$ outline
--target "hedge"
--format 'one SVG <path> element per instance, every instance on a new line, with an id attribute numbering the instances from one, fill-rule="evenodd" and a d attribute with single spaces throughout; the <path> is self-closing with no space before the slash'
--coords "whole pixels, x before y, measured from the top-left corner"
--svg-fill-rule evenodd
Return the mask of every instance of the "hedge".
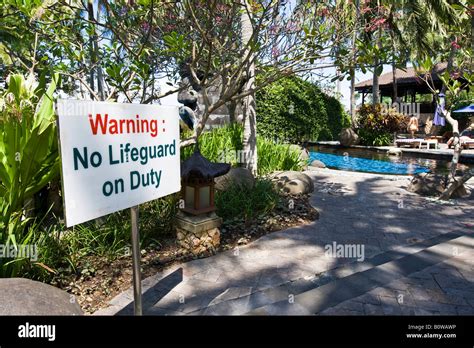
<path id="1" fill-rule="evenodd" d="M 265 87 L 257 92 L 257 130 L 258 134 L 267 138 L 292 143 L 298 143 L 306 141 L 329 140 L 337 139 L 340 130 L 347 125 L 348 119 L 339 101 L 335 98 L 324 94 L 317 85 L 295 76 L 285 78 Z"/>

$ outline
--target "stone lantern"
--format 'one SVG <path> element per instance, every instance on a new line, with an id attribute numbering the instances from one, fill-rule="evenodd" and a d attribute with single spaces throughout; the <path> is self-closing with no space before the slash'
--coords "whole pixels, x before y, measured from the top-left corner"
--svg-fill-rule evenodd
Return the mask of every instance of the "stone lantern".
<path id="1" fill-rule="evenodd" d="M 181 164 L 182 194 L 184 205 L 181 209 L 176 218 L 175 223 L 177 231 L 177 240 L 179 245 L 194 254 L 200 254 L 208 250 L 214 251 L 219 245 L 220 241 L 220 233 L 219 228 L 223 220 L 215 214 L 214 195 L 214 178 L 226 174 L 230 169 L 230 164 L 211 162 L 201 154 L 197 144 L 195 150 L 191 157 Z"/>

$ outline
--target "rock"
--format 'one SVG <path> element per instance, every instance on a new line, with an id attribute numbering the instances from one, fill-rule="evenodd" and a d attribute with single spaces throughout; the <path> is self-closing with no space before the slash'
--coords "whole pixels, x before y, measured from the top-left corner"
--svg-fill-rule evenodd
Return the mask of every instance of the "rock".
<path id="1" fill-rule="evenodd" d="M 251 188 L 255 185 L 255 179 L 252 174 L 248 169 L 240 167 L 231 168 L 229 172 L 222 176 L 215 178 L 215 189 L 222 191 L 227 190 L 230 186 L 235 185 L 242 187 Z"/>
<path id="2" fill-rule="evenodd" d="M 387 151 L 387 155 L 397 156 L 401 156 L 402 154 L 402 150 L 397 148 L 392 148 Z"/>
<path id="3" fill-rule="evenodd" d="M 419 194 L 423 196 L 438 196 L 445 190 L 446 186 L 446 180 L 445 176 L 429 173 L 424 174 L 416 174 L 411 181 L 407 189 L 410 192 Z"/>
<path id="4" fill-rule="evenodd" d="M 460 187 L 455 190 L 451 196 L 451 198 L 466 198 L 470 196 L 471 195 L 471 191 L 466 188 L 465 185 L 461 185 Z"/>
<path id="5" fill-rule="evenodd" d="M 276 188 L 280 189 L 284 192 L 290 194 L 306 194 L 310 193 L 314 191 L 314 184 L 311 178 L 307 175 L 301 172 L 295 171 L 287 171 L 283 172 L 278 172 L 272 175 L 271 178 Z"/>
<path id="6" fill-rule="evenodd" d="M 293 145 L 295 144 L 291 145 L 290 144 L 290 149 L 293 150 L 298 151 L 300 154 L 300 159 L 301 161 L 306 162 L 309 160 L 309 154 L 308 150 L 304 148 L 299 145 Z"/>
<path id="7" fill-rule="evenodd" d="M 423 196 L 440 196 L 443 191 L 447 188 L 449 184 L 447 181 L 445 176 L 428 173 L 426 174 L 417 174 L 415 175 L 407 188 L 408 191 L 419 194 Z M 451 194 L 451 198 L 464 198 L 470 196 L 471 192 L 463 185 Z"/>
<path id="8" fill-rule="evenodd" d="M 53 286 L 44 283 L 23 278 L 6 278 L 0 280 L 0 315 L 84 315 L 78 303 L 74 301 L 70 294 Z"/>
<path id="9" fill-rule="evenodd" d="M 340 144 L 343 146 L 350 146 L 358 144 L 359 138 L 355 131 L 351 128 L 345 128 L 340 132 L 339 137 Z"/>
<path id="10" fill-rule="evenodd" d="M 318 160 L 313 160 L 310 164 L 311 167 L 320 168 L 326 168 L 326 165 L 322 162 Z"/>

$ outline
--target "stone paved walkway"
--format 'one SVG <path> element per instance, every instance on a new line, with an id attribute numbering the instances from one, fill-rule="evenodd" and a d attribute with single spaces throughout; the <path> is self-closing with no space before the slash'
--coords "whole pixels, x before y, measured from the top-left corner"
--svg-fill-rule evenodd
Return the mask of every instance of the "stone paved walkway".
<path id="1" fill-rule="evenodd" d="M 144 314 L 151 315 L 319 314 L 323 315 L 340 314 L 474 314 L 474 204 L 474 197 L 458 201 L 458 205 L 438 203 L 409 193 L 403 189 L 410 181 L 405 177 L 354 173 L 322 169 L 315 172 L 306 172 L 314 178 L 315 188 L 311 203 L 321 212 L 321 219 L 311 224 L 269 234 L 246 246 L 209 257 L 174 266 L 143 281 Z M 112 300 L 108 308 L 100 310 L 94 314 L 113 315 L 133 314 L 133 293 L 130 289 Z M 337 244 L 364 246 L 364 259 L 356 257 L 331 257 L 326 255 L 325 246 Z"/>

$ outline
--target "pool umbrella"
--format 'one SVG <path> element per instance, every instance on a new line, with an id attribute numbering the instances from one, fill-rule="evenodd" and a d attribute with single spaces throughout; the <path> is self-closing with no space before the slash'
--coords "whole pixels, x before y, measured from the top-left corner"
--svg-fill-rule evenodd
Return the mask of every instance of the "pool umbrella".
<path id="1" fill-rule="evenodd" d="M 444 126 L 445 124 L 445 118 L 443 115 L 445 101 L 444 98 L 445 95 L 444 94 L 440 94 L 439 96 L 440 98 L 440 102 L 437 106 L 434 117 L 433 124 L 437 126 Z"/>
<path id="2" fill-rule="evenodd" d="M 474 113 L 474 104 L 468 106 L 466 106 L 460 109 L 454 111 L 452 112 L 461 113 Z"/>

